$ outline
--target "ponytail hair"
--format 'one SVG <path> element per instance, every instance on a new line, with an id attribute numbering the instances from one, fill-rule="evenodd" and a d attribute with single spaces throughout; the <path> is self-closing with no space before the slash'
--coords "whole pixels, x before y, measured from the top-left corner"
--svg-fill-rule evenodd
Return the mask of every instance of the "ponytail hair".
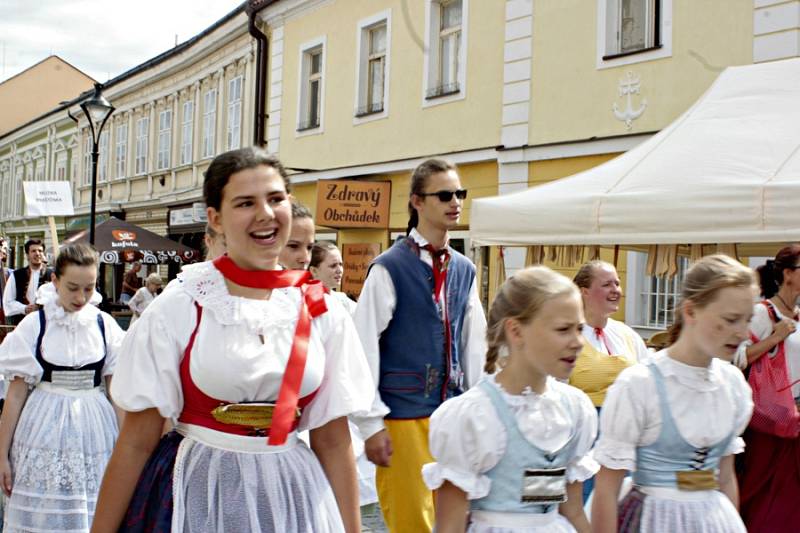
<path id="1" fill-rule="evenodd" d="M 503 283 L 490 307 L 486 332 L 487 344 L 487 352 L 484 370 L 490 374 L 498 370 L 500 363 L 501 352 L 507 350 L 508 344 L 505 333 L 505 324 L 508 319 L 515 319 L 524 324 L 529 323 L 547 301 L 563 295 L 578 295 L 578 289 L 568 278 L 544 266 L 533 266 L 521 270 Z"/>
<path id="2" fill-rule="evenodd" d="M 765 265 L 760 266 L 756 270 L 758 276 L 761 294 L 765 298 L 770 298 L 775 295 L 783 284 L 784 280 L 784 269 L 796 269 L 800 256 L 800 244 L 794 244 L 782 248 L 777 254 L 774 260 L 768 260 Z"/>
<path id="3" fill-rule="evenodd" d="M 409 220 L 406 233 L 408 235 L 413 228 L 417 227 L 419 221 L 418 212 L 412 205 L 411 198 L 414 195 L 419 195 L 423 193 L 428 181 L 429 177 L 435 174 L 452 170 L 457 172 L 457 167 L 451 162 L 441 159 L 434 159 L 425 160 L 415 168 L 411 176 L 409 198 L 408 204 Z"/>
<path id="4" fill-rule="evenodd" d="M 726 288 L 754 287 L 756 283 L 755 276 L 752 270 L 727 255 L 717 254 L 701 258 L 692 265 L 687 272 L 683 284 L 680 302 L 674 310 L 674 321 L 669 330 L 668 346 L 674 344 L 680 336 L 684 325 L 683 318 L 683 309 L 687 301 L 691 301 L 695 306 L 702 308 L 714 301 L 720 291 Z"/>

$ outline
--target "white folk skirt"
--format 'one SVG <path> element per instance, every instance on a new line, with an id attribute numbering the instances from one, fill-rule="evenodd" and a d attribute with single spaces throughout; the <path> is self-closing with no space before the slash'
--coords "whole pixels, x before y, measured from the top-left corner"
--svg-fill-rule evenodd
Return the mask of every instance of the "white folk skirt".
<path id="1" fill-rule="evenodd" d="M 22 532 L 89 532 L 103 475 L 118 434 L 118 424 L 112 405 L 100 388 L 74 391 L 54 387 L 48 383 L 41 383 L 31 392 L 22 411 L 13 438 L 10 456 L 13 479 L 12 496 L 6 500 L 3 532 L 7 533 Z"/>

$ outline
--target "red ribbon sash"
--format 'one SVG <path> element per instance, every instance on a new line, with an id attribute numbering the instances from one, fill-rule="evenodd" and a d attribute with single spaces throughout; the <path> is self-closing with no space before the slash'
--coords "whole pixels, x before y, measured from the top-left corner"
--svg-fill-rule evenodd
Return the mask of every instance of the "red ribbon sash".
<path id="1" fill-rule="evenodd" d="M 311 275 L 308 271 L 290 270 L 251 271 L 239 268 L 226 254 L 213 261 L 214 266 L 222 273 L 225 278 L 238 285 L 253 288 L 269 289 L 291 287 L 300 287 L 303 297 L 293 343 L 279 391 L 268 438 L 268 445 L 277 446 L 284 445 L 294 422 L 307 358 L 308 342 L 311 331 L 311 320 L 327 311 L 324 296 L 326 290 L 320 281 L 311 279 Z"/>

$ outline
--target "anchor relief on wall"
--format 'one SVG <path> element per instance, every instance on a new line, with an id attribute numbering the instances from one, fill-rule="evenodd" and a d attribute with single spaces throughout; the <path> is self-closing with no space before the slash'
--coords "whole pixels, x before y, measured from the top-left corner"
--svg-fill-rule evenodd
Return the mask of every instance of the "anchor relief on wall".
<path id="1" fill-rule="evenodd" d="M 632 122 L 641 116 L 647 107 L 647 99 L 642 99 L 639 107 L 636 109 L 633 108 L 632 94 L 640 94 L 640 77 L 634 77 L 632 72 L 628 71 L 625 78 L 619 80 L 619 87 L 618 92 L 620 97 L 625 97 L 625 105 L 624 109 L 620 109 L 616 102 L 612 104 L 612 109 L 614 114 L 617 119 L 624 122 L 629 131 L 632 127 Z"/>

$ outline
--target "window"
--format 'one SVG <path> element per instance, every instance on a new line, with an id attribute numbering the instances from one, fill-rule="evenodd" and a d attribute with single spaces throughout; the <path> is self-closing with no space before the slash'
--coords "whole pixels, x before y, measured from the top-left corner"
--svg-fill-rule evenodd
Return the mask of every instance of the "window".
<path id="1" fill-rule="evenodd" d="M 13 214 L 17 216 L 22 216 L 23 212 L 23 205 L 22 184 L 24 176 L 24 171 L 21 167 L 17 169 L 17 174 L 15 178 L 15 193 L 13 196 Z"/>
<path id="2" fill-rule="evenodd" d="M 301 131 L 319 128 L 321 124 L 324 67 L 323 44 L 318 44 L 303 50 L 301 64 L 300 113 L 297 130 Z"/>
<path id="3" fill-rule="evenodd" d="M 98 147 L 99 156 L 98 159 L 98 181 L 102 182 L 106 181 L 108 175 L 107 170 L 109 158 L 109 152 L 108 131 L 103 131 L 100 136 Z"/>
<path id="4" fill-rule="evenodd" d="M 435 100 L 450 97 L 427 105 L 465 98 L 464 91 L 466 60 L 466 43 L 468 0 L 428 0 L 428 10 L 426 25 L 424 94 L 425 100 Z"/>
<path id="5" fill-rule="evenodd" d="M 135 174 L 138 175 L 143 174 L 147 172 L 147 165 L 149 138 L 149 117 L 144 117 L 137 120 L 136 127 L 136 145 L 135 168 Z"/>
<path id="6" fill-rule="evenodd" d="M 10 216 L 11 184 L 10 173 L 6 170 L 0 177 L 0 214 L 5 218 Z"/>
<path id="7" fill-rule="evenodd" d="M 44 176 L 45 170 L 44 159 L 38 159 L 35 163 L 35 181 L 44 181 Z"/>
<path id="8" fill-rule="evenodd" d="M 84 176 L 84 184 L 91 184 L 92 162 L 92 144 L 89 132 L 87 131 L 84 140 L 83 172 Z"/>
<path id="9" fill-rule="evenodd" d="M 598 68 L 607 68 L 671 56 L 672 32 L 672 0 L 598 0 Z"/>
<path id="10" fill-rule="evenodd" d="M 61 151 L 57 153 L 55 168 L 55 181 L 66 181 L 67 179 L 66 171 L 67 167 L 67 156 L 66 151 Z"/>
<path id="11" fill-rule="evenodd" d="M 674 310 L 680 299 L 682 282 L 688 267 L 688 257 L 678 257 L 678 273 L 671 278 L 650 276 L 646 278 L 642 295 L 644 302 L 644 314 L 643 325 L 647 327 L 665 329 L 671 325 L 674 319 Z"/>
<path id="12" fill-rule="evenodd" d="M 170 165 L 172 114 L 172 110 L 164 110 L 159 113 L 158 147 L 157 158 L 157 169 L 162 170 L 167 169 Z"/>
<path id="13" fill-rule="evenodd" d="M 203 125 L 203 146 L 202 157 L 206 158 L 214 156 L 215 146 L 216 106 L 216 90 L 213 89 L 206 92 L 204 96 Z"/>
<path id="14" fill-rule="evenodd" d="M 229 81 L 228 90 L 227 130 L 227 150 L 237 149 L 240 147 L 241 131 L 241 107 L 242 85 L 242 77 L 239 76 Z"/>
<path id="15" fill-rule="evenodd" d="M 124 178 L 126 174 L 127 143 L 128 131 L 128 126 L 126 122 L 125 124 L 118 125 L 117 129 L 115 153 L 116 169 L 116 178 Z"/>
<path id="16" fill-rule="evenodd" d="M 359 79 L 359 102 L 356 112 L 356 116 L 362 116 L 382 112 L 384 109 L 386 77 L 388 36 L 387 29 L 387 20 L 383 19 L 379 22 L 368 27 L 361 28 L 361 59 L 359 67 L 359 76 L 364 79 Z"/>
<path id="17" fill-rule="evenodd" d="M 608 37 L 606 55 L 609 56 L 632 53 L 653 48 L 660 45 L 659 33 L 660 29 L 659 18 L 660 4 L 659 0 L 610 0 L 607 14 L 610 31 Z"/>
<path id="18" fill-rule="evenodd" d="M 188 101 L 183 103 L 182 130 L 180 164 L 182 165 L 191 163 L 193 159 L 192 149 L 193 147 L 193 127 L 194 105 L 193 101 Z"/>

